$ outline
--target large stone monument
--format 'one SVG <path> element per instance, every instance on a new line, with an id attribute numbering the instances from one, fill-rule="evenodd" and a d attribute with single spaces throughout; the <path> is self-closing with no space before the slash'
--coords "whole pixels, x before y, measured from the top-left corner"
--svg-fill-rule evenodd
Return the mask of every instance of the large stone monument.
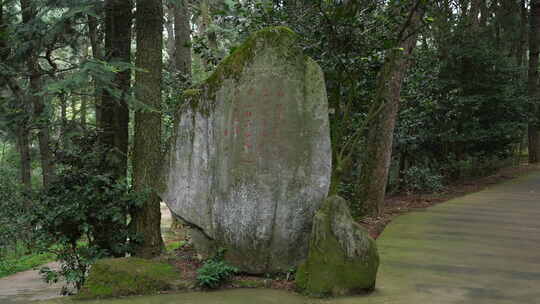
<path id="1" fill-rule="evenodd" d="M 189 226 L 196 248 L 207 255 L 218 248 L 226 248 L 226 260 L 244 271 L 254 273 L 286 271 L 306 258 L 313 216 L 328 194 L 331 171 L 331 148 L 329 131 L 327 99 L 323 74 L 318 64 L 303 54 L 295 33 L 285 27 L 274 27 L 257 32 L 220 64 L 214 74 L 197 89 L 186 92 L 187 101 L 177 113 L 175 134 L 166 167 L 166 189 L 161 196 L 174 214 Z"/>

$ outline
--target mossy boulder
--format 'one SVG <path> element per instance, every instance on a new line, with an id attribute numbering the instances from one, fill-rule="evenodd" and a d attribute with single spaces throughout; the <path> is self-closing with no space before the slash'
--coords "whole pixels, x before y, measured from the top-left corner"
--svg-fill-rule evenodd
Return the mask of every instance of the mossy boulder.
<path id="1" fill-rule="evenodd" d="M 350 214 L 347 202 L 339 196 L 332 196 L 325 201 L 314 217 L 308 257 L 306 261 L 299 266 L 296 276 L 296 285 L 306 293 L 313 296 L 333 296 L 357 294 L 373 290 L 375 286 L 377 272 L 379 264 L 379 258 L 375 241 L 371 238 L 366 230 L 355 222 Z"/>
<path id="2" fill-rule="evenodd" d="M 81 291 L 77 297 L 81 299 L 89 299 L 104 298 L 134 295 L 140 295 L 153 294 L 162 291 L 173 289 L 180 280 L 180 273 L 170 264 L 137 258 L 131 257 L 130 258 L 104 259 L 97 262 L 92 266 L 88 277 Z"/>
<path id="3" fill-rule="evenodd" d="M 253 274 L 285 272 L 306 258 L 313 216 L 327 196 L 330 183 L 332 155 L 328 114 L 328 104 L 324 76 L 319 64 L 304 54 L 298 35 L 285 27 L 271 27 L 257 32 L 218 65 L 214 73 L 196 89 L 185 91 L 185 101 L 176 113 L 174 133 L 164 170 L 166 186 L 161 196 L 175 216 L 185 223 L 198 253 L 205 257 L 213 256 L 220 247 L 226 249 L 225 260 L 242 271 Z"/>

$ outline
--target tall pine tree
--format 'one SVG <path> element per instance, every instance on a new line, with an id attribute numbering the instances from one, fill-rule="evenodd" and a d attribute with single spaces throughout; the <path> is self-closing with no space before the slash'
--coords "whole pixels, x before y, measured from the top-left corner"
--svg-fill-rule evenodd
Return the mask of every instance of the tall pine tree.
<path id="1" fill-rule="evenodd" d="M 138 69 L 135 78 L 135 96 L 138 104 L 135 116 L 135 131 L 133 169 L 134 186 L 136 191 L 149 191 L 149 195 L 141 208 L 134 213 L 132 224 L 135 232 L 141 236 L 142 240 L 135 250 L 135 255 L 145 258 L 149 258 L 159 255 L 163 248 L 160 226 L 161 215 L 160 210 L 160 199 L 156 192 L 161 182 L 160 166 L 162 159 L 161 144 L 161 87 L 162 83 L 163 5 L 161 0 L 137 0 L 136 25 L 137 46 L 136 57 L 136 65 Z"/>

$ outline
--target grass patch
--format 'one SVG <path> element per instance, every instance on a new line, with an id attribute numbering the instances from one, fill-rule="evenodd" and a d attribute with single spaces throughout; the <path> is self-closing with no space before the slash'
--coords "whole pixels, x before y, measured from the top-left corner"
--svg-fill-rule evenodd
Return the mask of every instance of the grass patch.
<path id="1" fill-rule="evenodd" d="M 9 254 L 1 256 L 0 261 L 0 278 L 5 277 L 18 272 L 29 270 L 52 261 L 54 261 L 55 255 L 50 253 L 20 255 L 16 253 L 9 253 Z"/>
<path id="2" fill-rule="evenodd" d="M 178 249 L 185 245 L 187 243 L 184 241 L 172 241 L 174 242 L 167 243 L 166 246 L 166 252 L 169 253 L 173 252 Z"/>
<path id="3" fill-rule="evenodd" d="M 39 253 L 33 252 L 35 253 L 30 252 L 26 245 L 19 243 L 12 246 L 10 246 L 0 252 L 0 278 L 5 277 L 20 272 L 36 268 L 40 266 L 56 260 L 56 254 L 52 252 L 58 248 L 57 244 L 50 247 L 51 252 Z M 77 246 L 81 247 L 86 245 L 88 241 L 79 241 Z"/>

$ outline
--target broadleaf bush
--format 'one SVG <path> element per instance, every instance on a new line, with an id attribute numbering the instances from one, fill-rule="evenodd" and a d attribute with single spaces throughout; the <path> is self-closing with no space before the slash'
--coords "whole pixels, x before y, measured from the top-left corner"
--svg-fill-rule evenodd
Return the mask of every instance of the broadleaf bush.
<path id="1" fill-rule="evenodd" d="M 57 155 L 59 169 L 55 179 L 48 188 L 42 191 L 33 211 L 32 226 L 36 227 L 35 242 L 42 252 L 53 252 L 61 265 L 61 270 L 43 268 L 41 272 L 46 281 L 54 282 L 62 278 L 67 284 L 65 294 L 72 290 L 78 291 L 82 288 L 91 265 L 99 259 L 106 257 L 121 257 L 130 252 L 137 238 L 129 229 L 128 214 L 140 205 L 142 194 L 133 193 L 127 184 L 118 182 L 107 167 L 110 163 L 106 157 L 115 151 L 107 151 L 99 145 L 96 134 L 90 134 L 73 137 L 69 149 L 64 149 L 61 155 Z"/>
<path id="2" fill-rule="evenodd" d="M 444 188 L 442 175 L 435 172 L 429 168 L 422 167 L 418 167 L 414 166 L 409 168 L 403 172 L 402 186 L 404 190 L 410 193 L 426 192 L 431 193 L 442 191 Z"/>

